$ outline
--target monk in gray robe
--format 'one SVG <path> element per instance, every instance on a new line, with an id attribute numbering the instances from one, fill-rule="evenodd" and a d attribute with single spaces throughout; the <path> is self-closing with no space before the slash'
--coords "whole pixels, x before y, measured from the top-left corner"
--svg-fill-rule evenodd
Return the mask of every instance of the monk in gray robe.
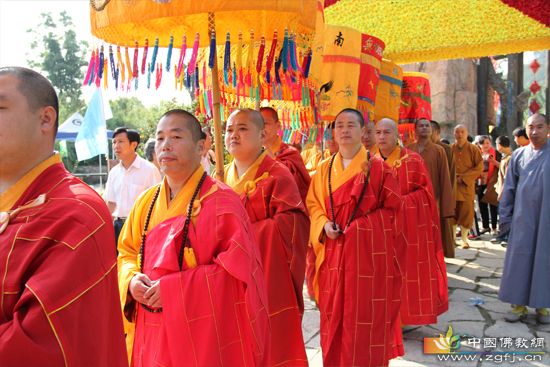
<path id="1" fill-rule="evenodd" d="M 547 118 L 541 114 L 533 114 L 527 121 L 526 129 L 530 140 L 530 144 L 517 150 L 512 154 L 499 206 L 500 221 L 501 229 L 510 228 L 509 237 L 499 295 L 500 301 L 512 303 L 512 311 L 504 317 L 511 323 L 525 318 L 527 314 L 527 306 L 535 308 L 537 321 L 544 324 L 550 323 L 549 308 L 550 304 L 550 144 L 547 137 L 550 127 Z"/>

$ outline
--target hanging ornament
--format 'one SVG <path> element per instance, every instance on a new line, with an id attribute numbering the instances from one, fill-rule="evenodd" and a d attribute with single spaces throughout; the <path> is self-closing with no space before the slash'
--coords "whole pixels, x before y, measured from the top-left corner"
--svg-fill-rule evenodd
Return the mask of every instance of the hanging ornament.
<path id="1" fill-rule="evenodd" d="M 529 104 L 529 109 L 533 114 L 538 112 L 539 111 L 541 107 L 538 103 L 534 97 Z"/>
<path id="2" fill-rule="evenodd" d="M 149 66 L 147 63 L 148 45 L 148 38 L 146 38 L 145 41 L 144 49 L 142 59 L 141 70 L 141 74 L 145 74 L 146 69 L 146 65 L 147 67 Z"/>
<path id="3" fill-rule="evenodd" d="M 260 44 L 260 48 L 258 54 L 258 59 L 256 65 L 256 71 L 259 75 L 260 74 L 262 69 L 262 65 L 265 48 L 265 37 L 262 36 L 261 39 Z"/>
<path id="4" fill-rule="evenodd" d="M 188 75 L 190 75 L 194 72 L 196 65 L 197 57 L 198 53 L 198 49 L 200 37 L 199 33 L 196 33 L 196 34 L 194 42 L 193 49 L 190 61 L 187 70 Z"/>
<path id="5" fill-rule="evenodd" d="M 95 61 L 96 55 L 95 50 L 93 50 L 91 55 L 86 74 L 83 84 L 84 85 L 90 85 L 93 79 L 94 75 Z"/>
<path id="6" fill-rule="evenodd" d="M 133 71 L 132 75 L 135 80 L 138 76 L 139 72 L 138 55 L 139 51 L 139 46 L 138 41 L 135 41 L 135 46 L 133 58 Z"/>
<path id="7" fill-rule="evenodd" d="M 224 64 L 223 68 L 224 76 L 224 83 L 226 86 L 229 85 L 229 73 L 231 70 L 231 64 L 230 57 L 231 53 L 230 34 L 231 33 L 227 32 L 226 37 L 225 47 L 224 54 Z"/>
<path id="8" fill-rule="evenodd" d="M 186 40 L 186 36 L 182 36 L 182 43 L 180 51 L 180 53 L 177 66 L 176 74 L 176 78 L 178 78 L 179 79 L 183 69 L 183 64 L 186 52 L 187 47 Z"/>
<path id="9" fill-rule="evenodd" d="M 155 40 L 152 57 L 151 64 L 150 62 L 151 73 L 155 71 L 156 61 L 158 54 L 159 43 L 159 39 L 158 36 Z"/>
<path id="10" fill-rule="evenodd" d="M 173 48 L 174 38 L 172 34 L 170 37 L 170 39 L 167 53 L 166 70 L 168 72 L 170 72 L 171 60 L 172 52 Z"/>
<path id="11" fill-rule="evenodd" d="M 533 73 L 535 74 L 538 70 L 540 67 L 540 65 L 536 58 L 530 63 L 530 67 Z"/>
<path id="12" fill-rule="evenodd" d="M 128 77 L 128 82 L 130 82 L 133 76 L 132 66 L 131 65 L 129 53 L 129 48 L 127 47 L 125 47 L 125 58 L 126 70 Z"/>
<path id="13" fill-rule="evenodd" d="M 529 89 L 533 94 L 537 94 L 540 90 L 541 88 L 539 84 L 538 84 L 536 80 L 530 85 Z"/>
<path id="14" fill-rule="evenodd" d="M 266 62 L 266 82 L 269 83 L 271 82 L 271 71 L 274 61 L 275 53 L 277 45 L 277 37 L 278 33 L 275 29 L 271 46 Z"/>

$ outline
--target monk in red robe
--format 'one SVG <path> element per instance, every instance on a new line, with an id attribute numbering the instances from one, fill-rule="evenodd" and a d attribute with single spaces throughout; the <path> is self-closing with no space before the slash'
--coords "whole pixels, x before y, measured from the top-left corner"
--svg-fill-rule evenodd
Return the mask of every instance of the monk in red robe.
<path id="1" fill-rule="evenodd" d="M 238 196 L 229 188 L 206 175 L 200 163 L 204 147 L 199 123 L 194 116 L 183 110 L 170 110 L 160 119 L 156 132 L 156 154 L 165 177 L 162 182 L 143 193 L 134 206 L 122 231 L 119 243 L 119 285 L 122 304 L 127 320 L 135 324 L 135 337 L 130 333 L 129 343 L 133 341 L 131 366 L 259 366 L 264 358 L 265 348 L 269 345 L 267 299 L 260 258 L 256 249 L 249 220 Z"/>
<path id="2" fill-rule="evenodd" d="M 404 254 L 400 254 L 400 258 L 405 260 L 405 273 L 400 316 L 402 324 L 411 325 L 418 325 L 436 323 L 438 315 L 448 310 L 448 297 L 447 278 L 439 225 L 440 221 L 437 204 L 429 174 L 421 156 L 414 152 L 398 145 L 398 132 L 396 123 L 387 117 L 377 122 L 376 131 L 376 137 L 378 148 L 378 155 L 384 159 L 398 179 L 403 205 L 401 213 L 403 226 L 403 232 L 406 246 Z"/>
<path id="3" fill-rule="evenodd" d="M 251 221 L 253 230 L 261 257 L 268 294 L 268 309 L 271 327 L 271 354 L 267 366 L 307 366 L 307 358 L 303 339 L 301 323 L 303 311 L 303 298 L 302 294 L 305 268 L 305 254 L 309 233 L 309 219 L 295 182 L 287 168 L 270 157 L 262 146 L 264 132 L 262 115 L 258 112 L 248 109 L 234 111 L 228 118 L 225 137 L 226 147 L 235 159 L 225 168 L 225 182 L 238 193 Z"/>
<path id="4" fill-rule="evenodd" d="M 311 218 L 310 240 L 314 247 L 316 258 L 316 268 L 314 286 L 321 317 L 321 343 L 324 366 L 387 366 L 390 359 L 403 354 L 400 326 L 398 320 L 402 276 L 399 269 L 396 254 L 396 238 L 400 233 L 395 220 L 401 204 L 397 180 L 381 159 L 370 155 L 360 142 L 364 121 L 362 114 L 355 109 L 345 109 L 336 116 L 335 137 L 339 145 L 339 152 L 320 165 L 308 193 L 307 204 Z"/>
<path id="5" fill-rule="evenodd" d="M 58 98 L 50 82 L 40 74 L 28 69 L 12 67 L 0 68 L 0 251 L 0 272 L 2 276 L 0 294 L 0 366 L 127 366 L 122 325 L 122 316 L 117 302 L 116 263 L 114 248 L 114 232 L 109 211 L 100 196 L 92 189 L 66 171 L 58 154 L 54 152 L 54 142 L 58 124 Z"/>
<path id="6" fill-rule="evenodd" d="M 272 157 L 276 160 L 280 162 L 288 168 L 294 178 L 299 190 L 301 197 L 304 202 L 306 197 L 311 179 L 300 154 L 298 150 L 283 142 L 278 132 L 281 128 L 281 124 L 278 117 L 277 111 L 270 107 L 262 107 L 260 111 L 264 120 L 265 130 L 264 146 Z"/>

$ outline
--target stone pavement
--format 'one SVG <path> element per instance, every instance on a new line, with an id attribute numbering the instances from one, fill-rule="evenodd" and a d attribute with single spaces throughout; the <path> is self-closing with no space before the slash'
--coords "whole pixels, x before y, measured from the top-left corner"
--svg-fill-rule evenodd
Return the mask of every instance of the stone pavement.
<path id="1" fill-rule="evenodd" d="M 516 366 L 550 366 L 550 325 L 538 325 L 534 316 L 534 310 L 530 309 L 529 317 L 523 322 L 509 323 L 502 319 L 511 307 L 499 301 L 497 295 L 502 273 L 505 249 L 499 245 L 494 245 L 487 241 L 471 241 L 471 249 L 457 249 L 455 259 L 446 259 L 449 288 L 449 310 L 438 318 L 438 324 L 418 327 L 404 333 L 405 355 L 390 362 L 390 367 L 429 367 L 442 366 L 455 367 Z M 545 354 L 533 357 L 541 359 L 528 361 L 526 356 L 516 355 L 513 363 L 511 355 L 492 356 L 493 361 L 489 361 L 489 357 L 481 357 L 478 353 L 473 361 L 440 361 L 436 355 L 427 355 L 423 353 L 423 337 L 437 337 L 441 334 L 445 335 L 449 325 L 452 325 L 454 335 L 458 334 L 462 337 L 460 351 L 483 350 L 483 343 L 497 337 L 497 351 L 507 352 L 533 350 L 546 352 Z M 303 333 L 310 366 L 315 367 L 322 366 L 319 331 L 319 312 L 314 303 L 308 300 L 304 287 L 305 310 L 303 322 Z M 509 348 L 501 348 L 500 337 L 510 337 L 514 342 L 519 338 L 526 338 L 528 343 L 535 338 L 544 338 L 544 347 L 535 349 Z M 481 344 L 474 350 L 467 337 L 479 338 Z M 481 298 L 484 303 L 480 305 L 472 305 L 471 299 Z"/>

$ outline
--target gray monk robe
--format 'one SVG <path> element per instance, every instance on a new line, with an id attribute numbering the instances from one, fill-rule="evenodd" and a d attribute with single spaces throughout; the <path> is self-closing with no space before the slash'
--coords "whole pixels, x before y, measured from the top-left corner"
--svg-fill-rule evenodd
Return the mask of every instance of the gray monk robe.
<path id="1" fill-rule="evenodd" d="M 499 296 L 500 300 L 517 305 L 523 305 L 537 308 L 550 307 L 550 143 L 546 143 L 543 148 L 537 151 L 530 145 L 519 149 L 513 153 L 509 166 L 499 207 L 500 223 L 502 229 L 510 228 L 509 238 Z"/>

